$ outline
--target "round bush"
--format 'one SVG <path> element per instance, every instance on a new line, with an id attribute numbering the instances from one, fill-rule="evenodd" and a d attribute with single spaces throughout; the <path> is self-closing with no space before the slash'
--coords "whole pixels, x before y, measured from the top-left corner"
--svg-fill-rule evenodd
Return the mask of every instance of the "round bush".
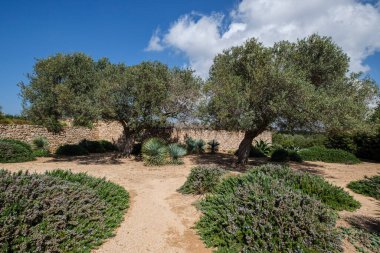
<path id="1" fill-rule="evenodd" d="M 313 148 L 303 149 L 298 152 L 302 159 L 306 161 L 319 161 L 331 163 L 340 163 L 353 164 L 360 163 L 360 160 L 354 155 L 353 154 L 343 150 L 337 149 L 330 149 L 322 147 L 311 147 Z"/>
<path id="2" fill-rule="evenodd" d="M 85 155 L 89 154 L 88 150 L 79 145 L 75 144 L 66 144 L 61 146 L 56 150 L 56 154 L 62 156 L 78 156 Z"/>
<path id="3" fill-rule="evenodd" d="M 209 247 L 217 247 L 219 252 L 341 252 L 340 240 L 335 228 L 336 215 L 322 203 L 309 196 L 291 188 L 263 173 L 259 173 L 253 177 L 249 176 L 233 177 L 224 180 L 217 188 L 213 195 L 208 196 L 200 202 L 200 208 L 203 214 L 196 226 L 201 237 Z"/>
<path id="4" fill-rule="evenodd" d="M 289 155 L 287 150 L 280 148 L 281 149 L 277 149 L 272 153 L 271 158 L 271 160 L 277 162 L 285 162 L 289 161 Z"/>
<path id="5" fill-rule="evenodd" d="M 13 173 L 0 169 L 0 252 L 90 252 L 92 248 L 98 246 L 107 238 L 113 235 L 113 229 L 121 223 L 123 214 L 128 206 L 128 193 L 121 187 L 107 181 L 90 177 L 84 174 L 74 174 L 62 171 L 54 171 L 44 175 L 24 173 Z"/>
<path id="6" fill-rule="evenodd" d="M 0 140 L 0 162 L 3 163 L 11 163 L 22 162 L 31 161 L 35 159 L 33 152 L 28 144 L 24 143 L 23 144 L 18 141 L 8 140 Z"/>
<path id="7" fill-rule="evenodd" d="M 289 166 L 273 165 L 264 165 L 252 169 L 248 172 L 253 182 L 256 174 L 264 174 L 273 178 L 277 181 L 282 181 L 285 185 L 290 187 L 295 190 L 299 190 L 312 197 L 319 200 L 333 209 L 339 211 L 345 210 L 354 211 L 360 207 L 360 203 L 353 198 L 349 193 L 343 190 L 343 188 L 333 185 L 325 180 L 323 177 L 293 170 Z"/>
<path id="8" fill-rule="evenodd" d="M 36 149 L 47 150 L 49 146 L 49 143 L 47 139 L 43 137 L 38 137 L 34 139 L 33 140 L 33 144 Z"/>
<path id="9" fill-rule="evenodd" d="M 31 145 L 23 141 L 12 139 L 0 139 L 1 142 L 5 142 L 19 145 L 24 147 L 24 148 L 29 150 L 32 151 L 32 149 Z"/>
<path id="10" fill-rule="evenodd" d="M 191 171 L 186 181 L 182 187 L 177 190 L 180 192 L 186 194 L 201 194 L 208 193 L 214 191 L 216 187 L 220 182 L 223 175 L 225 171 L 218 168 L 208 167 L 196 167 L 191 169 Z"/>
<path id="11" fill-rule="evenodd" d="M 143 143 L 142 148 L 142 153 L 143 159 L 146 165 L 162 165 L 166 163 L 166 160 L 168 156 L 168 149 L 167 149 L 165 141 L 159 138 L 150 138 Z"/>
<path id="12" fill-rule="evenodd" d="M 80 143 L 79 141 L 79 146 L 80 146 L 85 149 L 90 153 L 102 153 L 106 152 L 106 150 L 103 146 L 99 141 L 92 141 L 84 139 Z"/>
<path id="13" fill-rule="evenodd" d="M 99 142 L 107 152 L 118 151 L 118 147 L 114 144 L 109 141 L 105 140 L 100 140 Z"/>

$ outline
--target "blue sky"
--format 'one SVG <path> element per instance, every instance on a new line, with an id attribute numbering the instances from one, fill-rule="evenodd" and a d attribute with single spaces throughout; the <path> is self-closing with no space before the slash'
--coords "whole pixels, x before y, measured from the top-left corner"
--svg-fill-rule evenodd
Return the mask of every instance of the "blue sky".
<path id="1" fill-rule="evenodd" d="M 43 58 L 61 52 L 69 53 L 78 51 L 86 53 L 94 58 L 107 57 L 113 62 L 123 62 L 129 65 L 138 63 L 144 60 L 158 60 L 173 66 L 191 66 L 202 75 L 206 74 L 213 55 L 224 48 L 239 43 L 249 36 L 257 36 L 269 45 L 273 40 L 292 39 L 297 35 L 293 32 L 276 34 L 276 31 L 284 31 L 283 20 L 276 21 L 279 29 L 269 32 L 277 36 L 272 39 L 264 29 L 267 25 L 264 18 L 256 19 L 248 16 L 249 12 L 257 13 L 256 7 L 261 7 L 253 0 L 170 0 L 120 1 L 116 0 L 100 1 L 81 1 L 77 0 L 55 1 L 16 1 L 0 1 L 0 103 L 5 113 L 18 114 L 21 110 L 21 102 L 17 85 L 18 81 L 26 81 L 25 73 L 31 73 L 35 58 Z M 365 54 L 355 55 L 357 65 L 354 70 L 371 68 L 368 73 L 380 83 L 380 54 L 372 51 L 378 51 L 380 47 L 372 33 L 376 32 L 376 26 L 368 26 L 368 34 L 362 35 L 364 40 L 346 45 L 353 52 L 358 48 L 363 48 Z M 301 30 L 306 34 L 310 31 L 305 28 L 302 16 L 294 12 L 290 23 L 295 24 L 296 29 L 290 28 L 291 32 Z M 355 8 L 364 9 L 377 19 L 380 16 L 378 7 L 363 8 L 367 5 L 350 0 L 346 0 Z M 329 31 L 322 27 L 320 33 L 331 36 Z M 346 37 L 338 36 L 337 39 L 345 43 Z M 273 12 L 278 14 L 274 4 Z M 274 22 L 271 27 L 277 27 Z M 352 39 L 357 35 L 352 34 Z M 367 54 L 372 54 L 367 59 Z M 318 9 L 318 5 L 312 8 Z M 330 7 L 338 9 L 337 6 Z"/>

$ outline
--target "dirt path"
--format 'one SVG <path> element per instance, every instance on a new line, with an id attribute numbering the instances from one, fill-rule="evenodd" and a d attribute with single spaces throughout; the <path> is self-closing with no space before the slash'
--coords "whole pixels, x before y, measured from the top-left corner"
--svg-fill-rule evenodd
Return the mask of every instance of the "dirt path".
<path id="1" fill-rule="evenodd" d="M 198 219 L 200 214 L 192 204 L 198 198 L 193 196 L 184 196 L 176 191 L 185 181 L 191 167 L 190 162 L 182 166 L 144 167 L 142 163 L 127 159 L 120 160 L 118 164 L 110 164 L 110 160 L 106 159 L 77 160 L 67 161 L 55 161 L 51 159 L 42 158 L 32 162 L 17 164 L 2 164 L 0 167 L 14 171 L 21 169 L 39 172 L 60 168 L 65 169 L 70 169 L 74 172 L 88 172 L 91 176 L 104 177 L 126 188 L 131 193 L 131 205 L 122 224 L 116 231 L 116 236 L 108 240 L 98 249 L 93 252 L 100 253 L 137 253 L 144 252 L 171 253 L 192 252 L 196 253 L 211 252 L 210 248 L 206 249 L 203 243 L 192 228 L 194 224 Z"/>
<path id="2" fill-rule="evenodd" d="M 194 196 L 185 196 L 175 191 L 184 183 L 188 174 L 196 159 L 186 158 L 184 166 L 145 167 L 142 163 L 129 159 L 114 161 L 105 156 L 90 156 L 90 157 L 67 160 L 59 160 L 47 158 L 41 158 L 36 161 L 18 164 L 2 164 L 0 167 L 14 171 L 21 169 L 39 172 L 55 169 L 70 169 L 74 172 L 84 172 L 97 177 L 104 177 L 126 188 L 131 195 L 131 205 L 121 226 L 115 231 L 116 236 L 106 241 L 95 253 L 132 253 L 149 252 L 160 253 L 183 252 L 196 253 L 211 252 L 210 248 L 206 249 L 203 243 L 192 228 L 195 222 L 199 219 L 200 213 L 192 204 L 198 199 Z M 302 165 L 292 164 L 293 168 L 321 175 L 331 182 L 348 190 L 363 206 L 355 212 L 340 212 L 342 218 L 339 222 L 344 222 L 344 218 L 358 215 L 380 219 L 380 201 L 351 192 L 346 186 L 350 181 L 361 179 L 366 175 L 370 176 L 380 174 L 380 164 L 364 163 L 357 165 L 349 165 L 318 163 L 303 163 Z M 200 162 L 209 164 L 221 162 L 225 164 L 229 160 L 219 159 L 211 162 L 209 158 Z M 346 252 L 355 252 L 351 245 L 344 245 Z"/>

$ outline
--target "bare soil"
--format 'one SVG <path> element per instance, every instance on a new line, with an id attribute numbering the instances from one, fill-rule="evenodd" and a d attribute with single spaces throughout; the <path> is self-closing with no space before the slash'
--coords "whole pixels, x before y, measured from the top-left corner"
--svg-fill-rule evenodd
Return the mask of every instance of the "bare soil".
<path id="1" fill-rule="evenodd" d="M 47 170 L 60 169 L 69 169 L 75 172 L 86 172 L 90 175 L 98 177 L 104 177 L 126 188 L 131 195 L 131 204 L 120 227 L 115 232 L 115 236 L 107 241 L 94 252 L 99 253 L 138 252 L 162 252 L 169 253 L 192 252 L 196 253 L 211 252 L 211 249 L 207 249 L 192 227 L 201 214 L 192 204 L 200 198 L 196 196 L 186 196 L 175 192 L 185 181 L 187 176 L 194 165 L 202 164 L 219 165 L 229 169 L 234 160 L 233 156 L 225 154 L 218 155 L 189 156 L 185 158 L 185 164 L 179 166 L 145 167 L 142 162 L 131 159 L 114 159 L 109 155 L 95 155 L 66 159 L 40 158 L 36 161 L 23 163 L 9 164 L 1 164 L 0 167 L 13 171 L 24 170 L 41 173 Z M 348 226 L 347 220 L 354 218 L 364 222 L 368 219 L 380 219 L 380 201 L 351 192 L 346 186 L 351 181 L 360 179 L 366 176 L 380 174 L 380 164 L 370 163 L 363 163 L 355 165 L 332 164 L 317 162 L 310 162 L 301 164 L 290 164 L 293 168 L 321 175 L 332 183 L 342 187 L 353 195 L 363 206 L 355 212 L 341 212 L 339 225 Z M 355 252 L 354 248 L 346 241 L 344 244 L 345 252 Z M 255 160 L 252 164 L 263 164 L 266 160 Z"/>

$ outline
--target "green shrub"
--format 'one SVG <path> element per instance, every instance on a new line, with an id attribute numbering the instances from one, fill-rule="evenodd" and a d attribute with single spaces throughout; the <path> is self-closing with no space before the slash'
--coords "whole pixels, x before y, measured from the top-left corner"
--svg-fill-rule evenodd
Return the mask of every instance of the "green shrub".
<path id="1" fill-rule="evenodd" d="M 0 163 L 11 163 L 22 162 L 31 161 L 35 159 L 35 156 L 34 156 L 30 146 L 27 144 L 19 141 L 6 139 L 2 139 L 1 141 L 0 139 Z"/>
<path id="2" fill-rule="evenodd" d="M 141 155 L 142 143 L 135 143 L 132 148 L 131 154 L 135 156 L 139 156 Z"/>
<path id="3" fill-rule="evenodd" d="M 239 177 L 230 177 L 226 179 L 219 185 L 214 193 L 201 201 L 199 205 L 203 215 L 196 225 L 198 232 L 207 245 L 211 247 L 217 247 L 218 252 L 341 252 L 340 240 L 335 228 L 336 214 L 319 201 L 299 191 L 294 190 L 270 176 L 262 173 L 244 175 Z"/>
<path id="4" fill-rule="evenodd" d="M 358 209 L 360 207 L 360 203 L 340 187 L 335 186 L 328 182 L 322 177 L 308 173 L 293 170 L 287 166 L 273 165 L 264 165 L 250 170 L 248 174 L 252 177 L 256 177 L 256 174 L 264 174 L 269 176 L 278 181 L 282 181 L 285 185 L 290 187 L 295 190 L 299 190 L 312 197 L 319 200 L 331 208 L 338 211 L 346 210 L 351 211 Z M 255 181 L 254 178 L 250 181 Z"/>
<path id="5" fill-rule="evenodd" d="M 35 149 L 48 150 L 49 146 L 49 144 L 48 140 L 44 137 L 37 137 L 33 139 L 33 144 Z"/>
<path id="6" fill-rule="evenodd" d="M 102 140 L 98 141 L 106 151 L 107 152 L 109 152 L 118 151 L 118 147 L 114 144 L 109 141 L 105 140 Z"/>
<path id="7" fill-rule="evenodd" d="M 209 148 L 212 154 L 215 154 L 218 150 L 218 146 L 219 148 L 220 143 L 214 139 L 213 140 L 208 142 Z"/>
<path id="8" fill-rule="evenodd" d="M 253 149 L 256 150 L 260 153 L 265 156 L 268 156 L 271 151 L 271 149 L 270 144 L 263 140 L 258 140 L 260 141 L 255 141 L 255 146 L 254 144 L 252 149 L 251 147 L 251 153 Z"/>
<path id="9" fill-rule="evenodd" d="M 299 148 L 306 148 L 316 146 L 324 146 L 324 145 L 326 138 L 323 134 L 295 134 L 273 133 L 272 140 L 272 144 L 277 146 L 277 145 L 286 149 Z"/>
<path id="10" fill-rule="evenodd" d="M 374 253 L 378 253 L 380 248 L 380 233 L 370 232 L 365 229 L 354 227 L 347 228 L 341 227 L 339 227 L 342 237 L 349 241 L 352 245 L 356 248 L 357 252 L 369 253 L 373 252 Z"/>
<path id="11" fill-rule="evenodd" d="M 76 156 L 87 155 L 89 154 L 88 150 L 77 144 L 67 144 L 60 146 L 56 151 L 56 155 L 63 156 Z"/>
<path id="12" fill-rule="evenodd" d="M 372 177 L 366 177 L 362 180 L 354 181 L 349 183 L 347 186 L 349 188 L 353 191 L 357 193 L 372 197 L 378 200 L 380 200 L 380 176 L 374 176 Z"/>
<path id="13" fill-rule="evenodd" d="M 19 145 L 24 147 L 26 149 L 30 151 L 32 151 L 32 149 L 31 145 L 23 141 L 12 139 L 0 139 L 1 142 L 6 142 Z"/>
<path id="14" fill-rule="evenodd" d="M 195 153 L 199 154 L 204 153 L 204 150 L 205 142 L 201 139 L 196 140 L 189 137 L 190 138 L 186 138 L 185 143 L 186 143 L 186 147 L 189 154 Z"/>
<path id="15" fill-rule="evenodd" d="M 272 153 L 271 157 L 271 161 L 278 162 L 285 162 L 292 161 L 301 163 L 303 160 L 301 156 L 295 151 L 291 150 L 287 150 L 282 148 L 278 149 L 277 149 Z"/>
<path id="16" fill-rule="evenodd" d="M 171 159 L 170 163 L 171 162 L 173 164 L 183 164 L 183 162 L 181 158 L 187 154 L 186 149 L 180 145 L 176 143 L 174 143 L 169 145 L 168 144 L 168 149 L 169 155 Z"/>
<path id="17" fill-rule="evenodd" d="M 319 161 L 333 163 L 338 163 L 353 164 L 360 163 L 360 160 L 353 154 L 343 150 L 335 149 L 329 149 L 322 147 L 311 147 L 313 148 L 303 149 L 298 152 L 302 159 L 306 161 Z"/>
<path id="18" fill-rule="evenodd" d="M 36 157 L 48 157 L 50 156 L 50 152 L 48 150 L 42 149 L 36 149 L 34 150 L 33 151 L 33 155 Z"/>
<path id="19" fill-rule="evenodd" d="M 142 153 L 143 159 L 146 165 L 162 165 L 166 163 L 168 156 L 168 149 L 166 145 L 165 141 L 159 138 L 150 138 L 143 143 L 142 148 Z"/>
<path id="20" fill-rule="evenodd" d="M 215 190 L 216 187 L 219 183 L 225 171 L 221 169 L 217 168 L 209 167 L 196 167 L 191 169 L 191 171 L 184 185 L 179 188 L 178 191 L 184 194 L 200 194 L 209 193 Z"/>
<path id="21" fill-rule="evenodd" d="M 365 133 L 358 133 L 354 136 L 354 140 L 356 147 L 356 155 L 361 158 L 372 160 L 379 162 L 380 162 L 380 129 L 378 129 L 377 133 L 373 134 Z"/>
<path id="22" fill-rule="evenodd" d="M 103 146 L 99 141 L 94 141 L 83 139 L 85 140 L 83 140 L 79 142 L 79 146 L 80 146 L 85 149 L 90 153 L 102 153 L 106 152 L 106 150 Z"/>
<path id="23" fill-rule="evenodd" d="M 288 151 L 284 149 L 278 149 L 274 151 L 271 156 L 271 160 L 277 162 L 285 162 L 289 161 L 289 158 Z"/>
<path id="24" fill-rule="evenodd" d="M 344 150 L 351 153 L 355 153 L 356 151 L 356 145 L 353 139 L 353 135 L 348 133 L 341 132 L 339 133 L 330 133 L 327 138 L 325 142 L 325 146 L 326 148 L 335 149 L 339 149 Z"/>
<path id="25" fill-rule="evenodd" d="M 123 188 L 103 179 L 98 179 L 82 174 L 72 174 L 71 172 L 55 171 L 42 175 L 19 172 L 12 173 L 1 169 L 0 174 L 0 252 L 89 252 L 94 248 L 98 246 L 107 238 L 113 236 L 113 230 L 122 222 L 124 212 L 128 207 L 129 195 Z"/>

